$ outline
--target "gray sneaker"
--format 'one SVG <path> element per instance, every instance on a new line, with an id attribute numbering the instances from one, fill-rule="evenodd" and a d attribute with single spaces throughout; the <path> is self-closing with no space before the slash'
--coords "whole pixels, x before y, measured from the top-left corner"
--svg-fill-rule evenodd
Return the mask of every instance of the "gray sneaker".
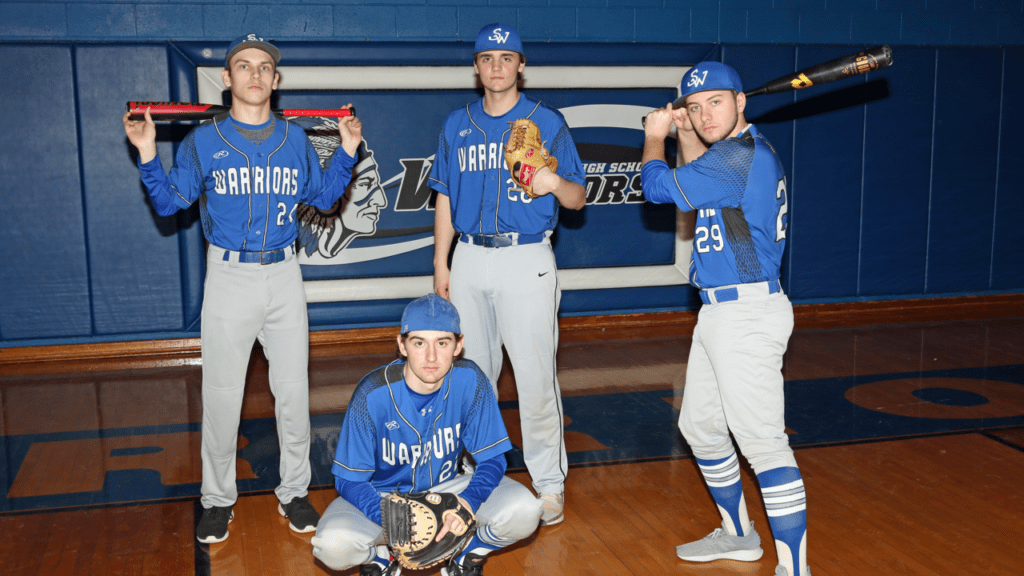
<path id="1" fill-rule="evenodd" d="M 774 576 L 790 576 L 788 569 L 781 565 L 777 565 L 777 567 Z M 811 576 L 810 569 L 808 565 L 805 576 Z"/>
<path id="2" fill-rule="evenodd" d="M 721 559 L 729 559 L 741 561 L 755 561 L 761 558 L 763 551 L 760 545 L 760 537 L 753 527 L 753 522 L 750 522 L 749 535 L 743 537 L 730 535 L 724 528 L 718 528 L 701 540 L 681 545 L 676 548 L 677 556 L 684 560 L 695 562 L 706 562 Z"/>

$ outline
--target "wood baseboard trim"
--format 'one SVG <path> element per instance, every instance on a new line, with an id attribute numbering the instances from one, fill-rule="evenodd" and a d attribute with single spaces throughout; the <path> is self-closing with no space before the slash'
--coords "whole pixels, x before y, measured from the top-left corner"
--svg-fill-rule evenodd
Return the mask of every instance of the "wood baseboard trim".
<path id="1" fill-rule="evenodd" d="M 1022 317 L 1024 313 L 1024 294 L 997 295 L 800 305 L 794 307 L 796 330 L 829 329 L 898 324 Z M 66 372 L 94 372 L 125 369 L 157 368 L 201 364 L 200 338 L 172 339 L 7 348 L 0 348 L 0 366 L 4 375 L 19 375 Z M 560 343 L 689 336 L 697 320 L 697 310 L 635 314 L 567 317 L 559 320 Z M 315 358 L 370 354 L 384 354 L 394 351 L 398 327 L 384 327 L 310 332 L 310 356 Z"/>

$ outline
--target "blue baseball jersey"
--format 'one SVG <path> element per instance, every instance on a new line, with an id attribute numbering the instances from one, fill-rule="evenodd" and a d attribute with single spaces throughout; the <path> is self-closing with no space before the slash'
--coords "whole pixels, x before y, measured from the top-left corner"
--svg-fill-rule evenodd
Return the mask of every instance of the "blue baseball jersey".
<path id="1" fill-rule="evenodd" d="M 749 125 L 741 134 L 714 144 L 698 159 L 673 170 L 662 160 L 649 161 L 640 171 L 643 193 L 647 201 L 658 203 L 675 203 L 681 210 L 698 212 L 689 272 L 691 286 L 704 289 L 735 284 L 775 280 L 779 278 L 788 222 L 788 206 L 785 174 L 775 151 L 754 125 Z"/>
<path id="2" fill-rule="evenodd" d="M 334 475 L 348 481 L 363 482 L 369 481 L 377 492 L 403 491 L 425 491 L 458 475 L 463 447 L 479 462 L 501 455 L 512 448 L 492 387 L 486 377 L 472 361 L 458 359 L 449 371 L 438 391 L 429 402 L 418 409 L 404 380 L 405 361 L 397 360 L 371 372 L 362 379 L 354 392 L 343 421 L 332 469 Z"/>
<path id="3" fill-rule="evenodd" d="M 557 198 L 550 194 L 532 199 L 515 185 L 504 159 L 504 149 L 507 144 L 512 122 L 521 118 L 529 118 L 537 124 L 545 146 L 558 161 L 556 173 L 564 179 L 584 186 L 585 174 L 570 132 L 561 113 L 520 93 L 518 104 L 501 117 L 492 117 L 484 111 L 482 99 L 450 113 L 444 122 L 428 185 L 450 198 L 453 228 L 459 233 L 478 234 L 494 234 L 514 232 L 530 235 L 553 230 L 557 223 L 558 211 Z"/>
<path id="4" fill-rule="evenodd" d="M 143 180 L 158 214 L 165 216 L 190 206 L 199 199 L 204 233 L 209 243 L 226 249 L 240 251 L 259 251 L 274 250 L 293 244 L 297 236 L 296 207 L 301 201 L 328 210 L 344 192 L 351 178 L 355 159 L 339 146 L 330 168 L 326 173 L 322 171 L 317 153 L 301 127 L 278 116 L 261 126 L 245 125 L 224 114 L 193 129 L 179 147 L 171 173 L 165 172 L 158 157 L 140 166 Z M 274 122 L 273 133 L 263 142 L 255 144 L 240 134 L 236 127 L 253 130 L 269 127 L 270 122 Z"/>

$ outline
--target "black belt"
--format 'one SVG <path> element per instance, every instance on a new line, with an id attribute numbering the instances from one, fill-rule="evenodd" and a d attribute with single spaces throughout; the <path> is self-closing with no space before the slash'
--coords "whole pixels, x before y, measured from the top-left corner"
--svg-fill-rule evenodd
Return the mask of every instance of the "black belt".
<path id="1" fill-rule="evenodd" d="M 547 234 L 542 232 L 537 234 L 528 234 L 512 233 L 492 235 L 475 235 L 462 233 L 460 236 L 460 241 L 478 246 L 495 248 L 531 244 L 543 241 Z"/>

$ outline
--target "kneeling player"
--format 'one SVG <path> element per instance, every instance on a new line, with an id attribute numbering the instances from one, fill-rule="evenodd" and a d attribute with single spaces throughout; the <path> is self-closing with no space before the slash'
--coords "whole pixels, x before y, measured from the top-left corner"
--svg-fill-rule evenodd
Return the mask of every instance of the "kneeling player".
<path id="1" fill-rule="evenodd" d="M 362 575 L 394 576 L 400 572 L 397 562 L 392 564 L 382 536 L 380 499 L 390 491 L 455 493 L 476 515 L 479 527 L 469 543 L 440 571 L 447 576 L 481 574 L 487 554 L 531 535 L 538 527 L 541 511 L 539 502 L 525 486 L 505 476 L 506 462 L 504 453 L 512 449 L 491 384 L 474 362 L 456 359 L 463 347 L 458 312 L 450 302 L 432 293 L 409 303 L 403 314 L 398 346 L 403 358 L 381 367 L 364 376 L 354 392 L 342 426 L 332 469 L 339 495 L 324 513 L 312 541 L 314 555 L 330 568 L 340 571 L 358 564 Z M 459 473 L 464 447 L 473 457 L 477 464 L 473 473 Z"/>

